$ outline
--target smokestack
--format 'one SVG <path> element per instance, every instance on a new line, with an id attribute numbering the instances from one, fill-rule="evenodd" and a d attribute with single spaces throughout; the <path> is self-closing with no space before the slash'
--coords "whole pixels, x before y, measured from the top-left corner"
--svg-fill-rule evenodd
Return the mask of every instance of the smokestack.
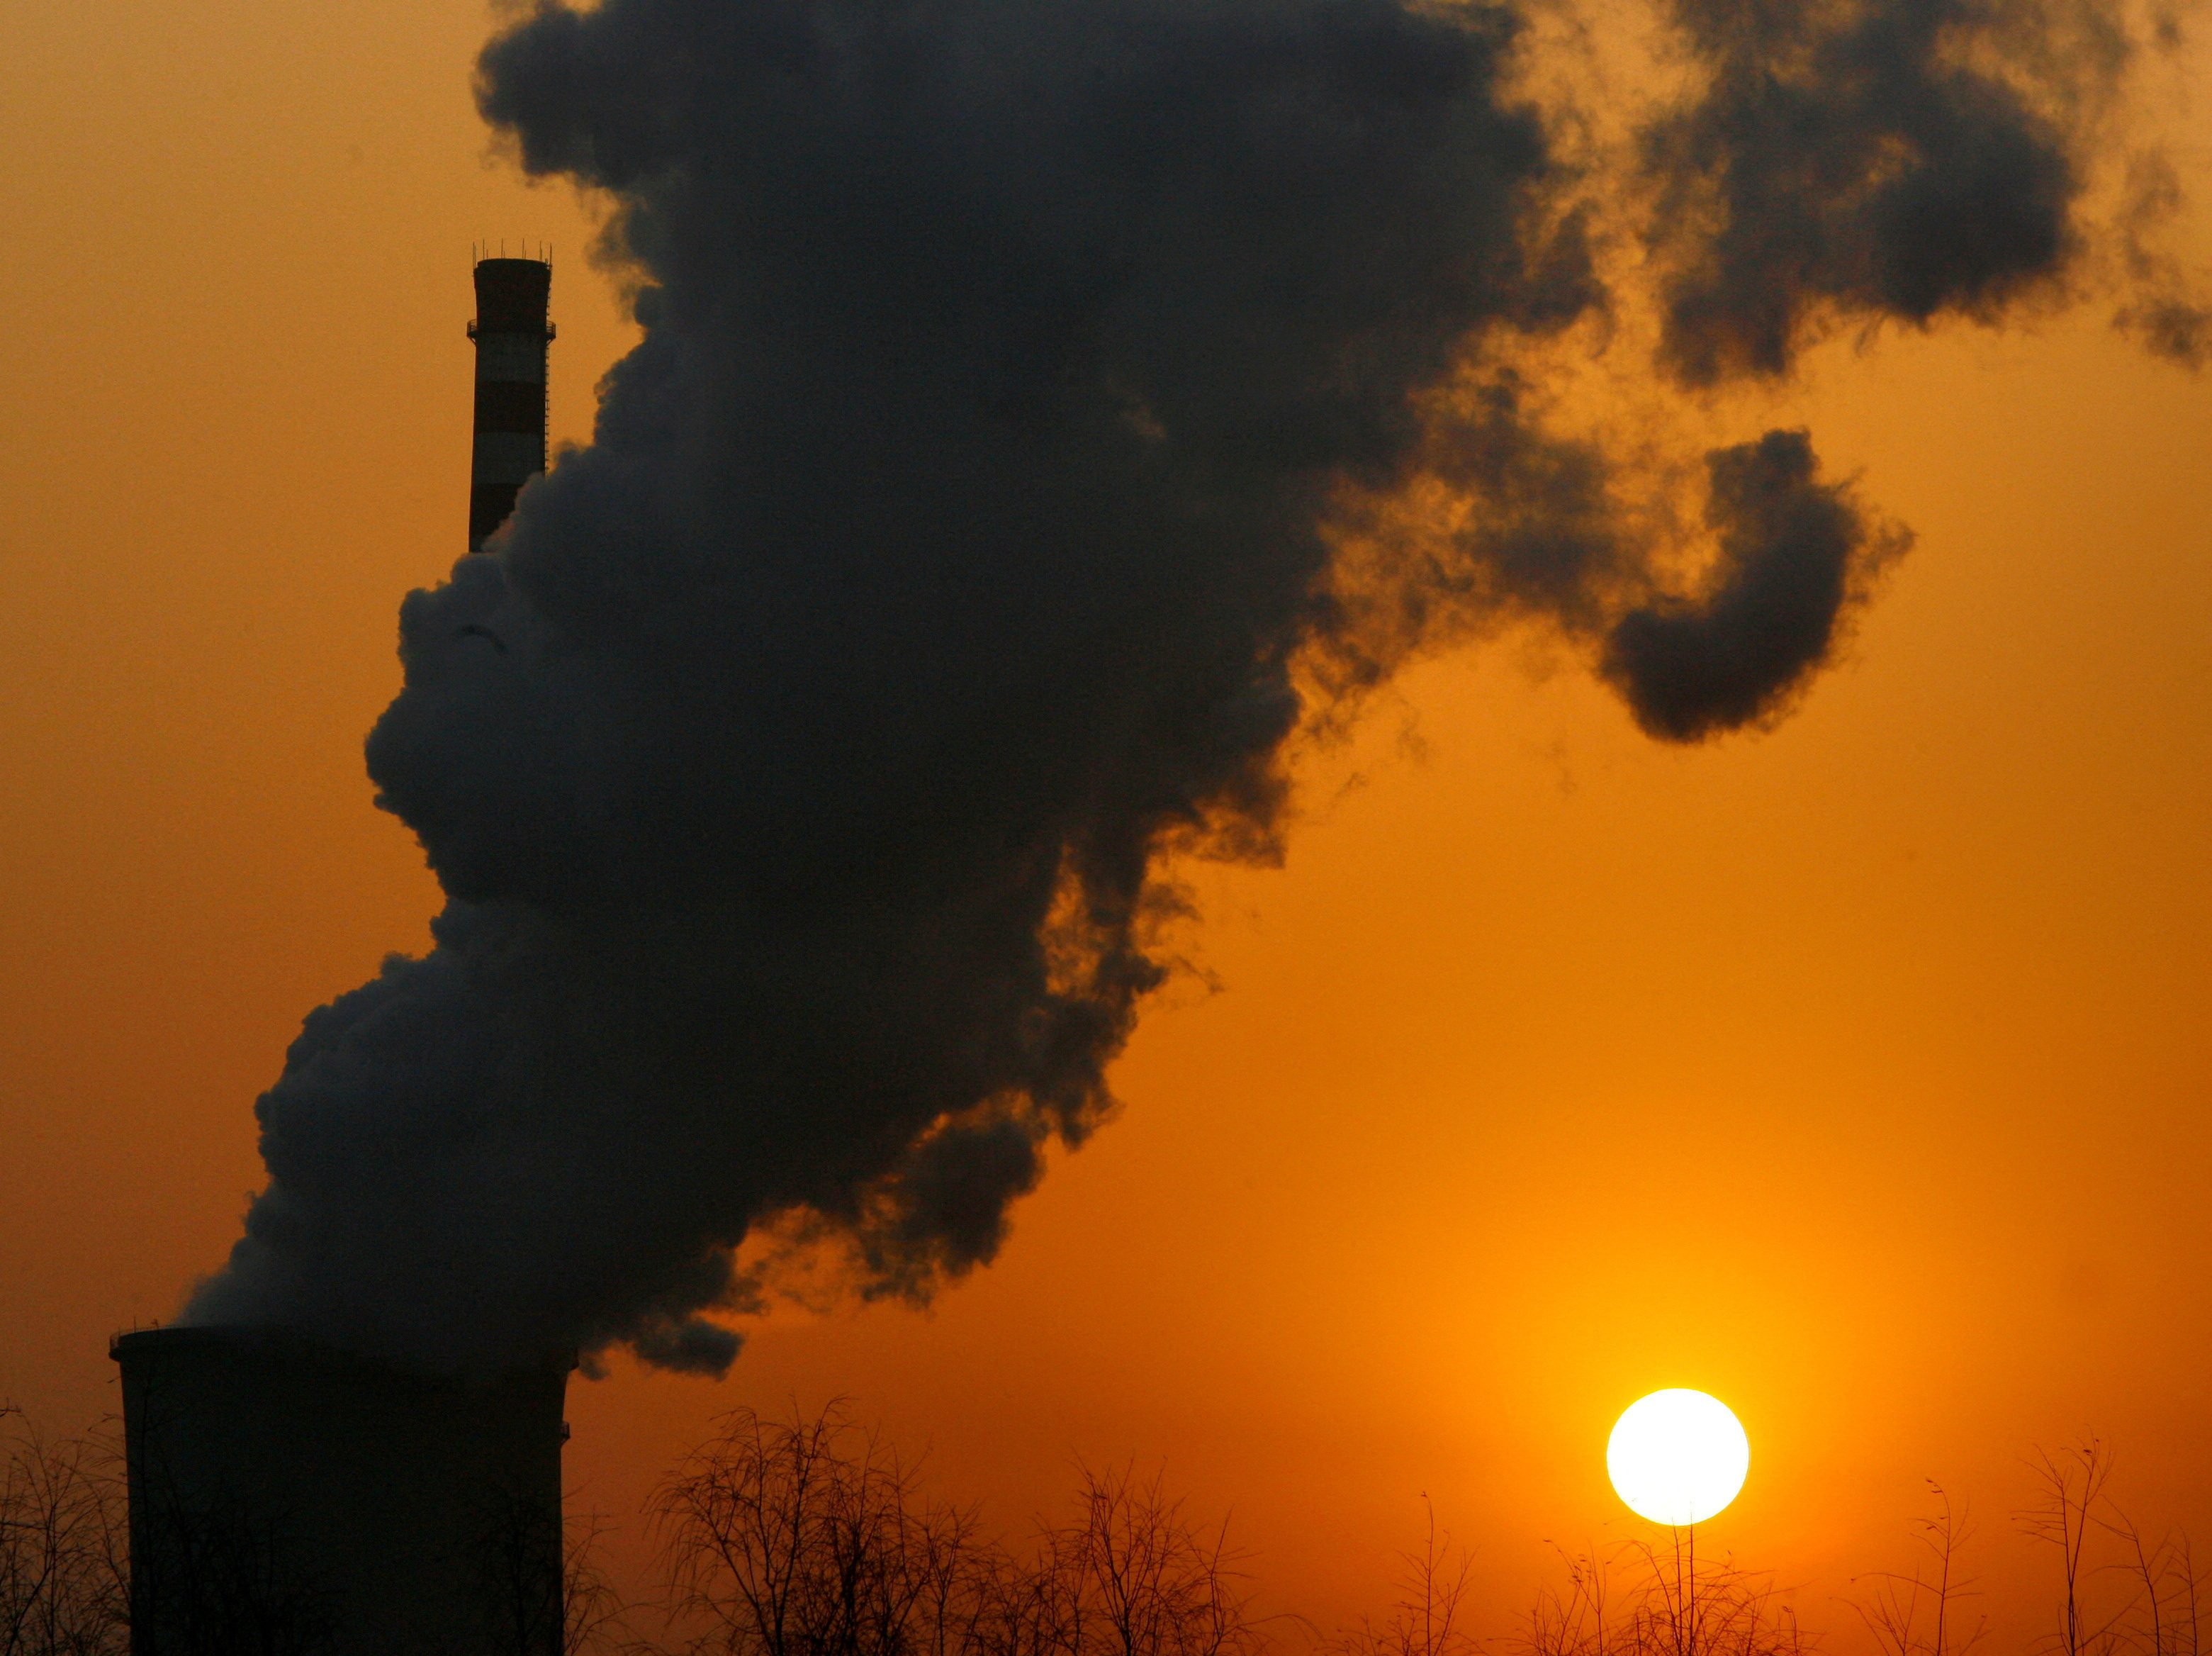
<path id="1" fill-rule="evenodd" d="M 531 477 L 545 470 L 547 456 L 547 356 L 555 330 L 549 320 L 550 265 L 537 259 L 482 259 L 473 267 L 477 313 L 468 331 L 477 349 L 468 551 L 475 554 L 511 514 L 520 489 Z"/>
<path id="2" fill-rule="evenodd" d="M 140 1330 L 116 1336 L 110 1352 L 121 1368 L 129 1490 L 132 1656 L 200 1656 L 200 1653 L 306 1650 L 341 1656 L 432 1650 L 456 1656 L 560 1656 L 562 1630 L 561 1467 L 567 1361 L 472 1381 L 388 1369 L 283 1330 L 201 1326 Z"/>

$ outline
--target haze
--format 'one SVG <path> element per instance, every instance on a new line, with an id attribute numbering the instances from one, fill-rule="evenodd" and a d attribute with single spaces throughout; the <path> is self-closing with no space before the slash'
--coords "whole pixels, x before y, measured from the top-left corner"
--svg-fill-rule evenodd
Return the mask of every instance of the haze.
<path id="1" fill-rule="evenodd" d="M 2206 1216 L 2208 827 L 2212 827 L 2212 383 L 2148 358 L 2092 302 L 2027 331 L 1832 341 L 1785 393 L 1730 395 L 1687 417 L 1712 443 L 1807 423 L 1827 465 L 1917 533 L 1834 669 L 1779 728 L 1682 750 L 1654 745 L 1562 647 L 1511 631 L 1419 667 L 1346 745 L 1304 753 L 1302 813 L 1282 871 L 1198 869 L 1189 958 L 1113 1072 L 1123 1112 L 1018 1206 L 1006 1251 L 921 1315 L 891 1305 L 776 1307 L 722 1383 L 635 1371 L 575 1390 L 569 1468 L 584 1499 L 618 1516 L 719 1409 L 845 1396 L 1009 1522 L 1059 1499 L 1071 1458 L 1158 1459 L 1209 1510 L 1231 1509 L 1269 1598 L 1326 1624 L 1370 1603 L 1429 1497 L 1477 1553 L 1486 1613 L 1504 1632 L 1562 1543 L 1626 1531 L 1604 1480 L 1604 1431 L 1626 1402 L 1661 1385 L 1709 1389 L 1736 1409 L 1756 1445 L 1754 1477 L 1713 1531 L 1848 1642 L 1847 1577 L 1899 1562 L 1930 1476 L 1976 1504 L 1995 1632 L 2010 1648 L 2039 1614 L 2042 1562 L 2011 1534 L 2030 1450 L 2099 1432 L 2119 1453 L 2116 1491 L 2145 1525 L 2212 1526 L 2212 1219 Z M 133 5 L 96 29 L 59 6 L 0 15 L 0 129 L 20 162 L 0 185 L 0 454 L 6 948 L 0 968 L 0 1395 L 63 1427 L 113 1407 L 106 1335 L 173 1312 L 189 1280 L 221 1261 L 261 1174 L 249 1111 L 307 1010 L 425 942 L 438 892 L 407 829 L 370 807 L 359 740 L 397 688 L 393 607 L 463 551 L 469 425 L 468 247 L 504 236 L 555 244 L 554 435 L 586 437 L 596 377 L 635 337 L 583 254 L 592 222 L 564 188 L 526 186 L 489 149 L 467 83 L 488 21 L 472 4 Z M 2201 42 L 2153 78 L 2185 188 L 2212 192 Z M 2200 209 L 2184 253 L 2212 259 Z"/>

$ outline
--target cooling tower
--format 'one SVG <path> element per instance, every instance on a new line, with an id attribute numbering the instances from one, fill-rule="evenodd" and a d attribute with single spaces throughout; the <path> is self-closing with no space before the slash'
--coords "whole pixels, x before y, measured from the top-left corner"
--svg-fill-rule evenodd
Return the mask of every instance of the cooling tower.
<path id="1" fill-rule="evenodd" d="M 545 470 L 547 455 L 547 359 L 555 331 L 549 320 L 550 265 L 537 259 L 482 259 L 473 268 L 478 314 L 468 328 L 477 349 L 474 429 L 468 550 L 477 553 L 511 514 L 520 489 L 531 477 Z"/>
<path id="2" fill-rule="evenodd" d="M 562 1630 L 561 1470 L 567 1361 L 480 1382 L 401 1373 L 278 1330 L 181 1326 L 120 1335 L 111 1348 L 121 1368 L 131 1517 L 132 1653 L 145 1656 L 560 1656 Z"/>

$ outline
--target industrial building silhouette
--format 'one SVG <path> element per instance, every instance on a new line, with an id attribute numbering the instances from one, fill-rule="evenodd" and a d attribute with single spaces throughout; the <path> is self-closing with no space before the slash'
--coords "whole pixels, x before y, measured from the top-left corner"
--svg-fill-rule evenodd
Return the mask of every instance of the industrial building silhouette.
<path id="1" fill-rule="evenodd" d="M 562 1656 L 564 1626 L 562 1483 L 564 1394 L 574 1354 L 491 1377 L 404 1372 L 283 1329 L 179 1325 L 121 1333 L 110 1344 L 122 1379 L 129 1510 L 132 1656 Z M 550 264 L 501 256 L 476 262 L 476 386 L 469 536 L 472 554 L 507 520 L 523 484 L 545 467 Z"/>
<path id="2" fill-rule="evenodd" d="M 142 1656 L 560 1656 L 562 1643 L 562 1464 L 568 1360 L 488 1378 L 423 1375 L 394 1370 L 280 1329 L 179 1326 L 124 1333 L 111 1346 L 121 1372 L 130 1510 L 131 1651 Z"/>

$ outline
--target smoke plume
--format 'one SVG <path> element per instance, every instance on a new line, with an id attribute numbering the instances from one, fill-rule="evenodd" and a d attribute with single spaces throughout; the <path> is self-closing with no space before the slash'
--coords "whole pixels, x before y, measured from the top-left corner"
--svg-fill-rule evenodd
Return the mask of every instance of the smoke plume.
<path id="1" fill-rule="evenodd" d="M 2053 292 L 2075 264 L 2086 240 L 2079 216 L 2096 114 L 2114 93 L 2131 52 L 2117 7 L 2088 0 L 1670 0 L 1667 6 L 1706 83 L 1700 94 L 1652 124 L 1645 134 L 1644 169 L 1661 197 L 1652 241 L 1673 269 L 1665 287 L 1665 365 L 1688 383 L 1786 373 L 1801 346 L 1835 323 L 1894 320 L 1923 327 L 1949 315 L 1994 323 L 2020 301 Z"/>
<path id="2" fill-rule="evenodd" d="M 1277 855 L 1290 745 L 1408 658 L 1497 615 L 1538 618 L 1581 643 L 1653 735 L 1688 741 L 1773 716 L 1829 656 L 1895 536 L 1820 470 L 1805 434 L 1778 431 L 1709 457 L 1711 569 L 1693 590 L 1620 511 L 1606 454 L 1544 429 L 1513 363 L 1611 304 L 1585 204 L 1606 183 L 1565 163 L 1514 77 L 1524 20 L 1498 0 L 607 0 L 586 11 L 547 3 L 495 38 L 480 61 L 481 107 L 533 175 L 568 178 L 607 204 L 604 259 L 631 287 L 643 342 L 607 375 L 594 440 L 527 488 L 504 535 L 401 610 L 404 686 L 368 743 L 380 803 L 415 830 L 448 897 L 433 948 L 312 1014 L 258 1110 L 270 1178 L 226 1269 L 197 1290 L 194 1319 L 286 1323 L 404 1363 L 482 1368 L 569 1344 L 719 1373 L 757 1293 L 735 1251 L 773 1226 L 842 1251 L 862 1292 L 915 1295 L 992 1257 L 1053 1141 L 1079 1144 L 1111 1111 L 1105 1073 L 1156 983 L 1176 859 Z M 2028 6 L 1684 4 L 1676 18 L 1710 82 L 1652 126 L 1634 167 L 1696 207 L 1668 233 L 1667 368 L 1691 381 L 1776 372 L 1826 310 L 1989 320 L 2067 259 L 2078 177 L 2060 118 L 1944 54 L 1976 30 L 2033 60 Z"/>

